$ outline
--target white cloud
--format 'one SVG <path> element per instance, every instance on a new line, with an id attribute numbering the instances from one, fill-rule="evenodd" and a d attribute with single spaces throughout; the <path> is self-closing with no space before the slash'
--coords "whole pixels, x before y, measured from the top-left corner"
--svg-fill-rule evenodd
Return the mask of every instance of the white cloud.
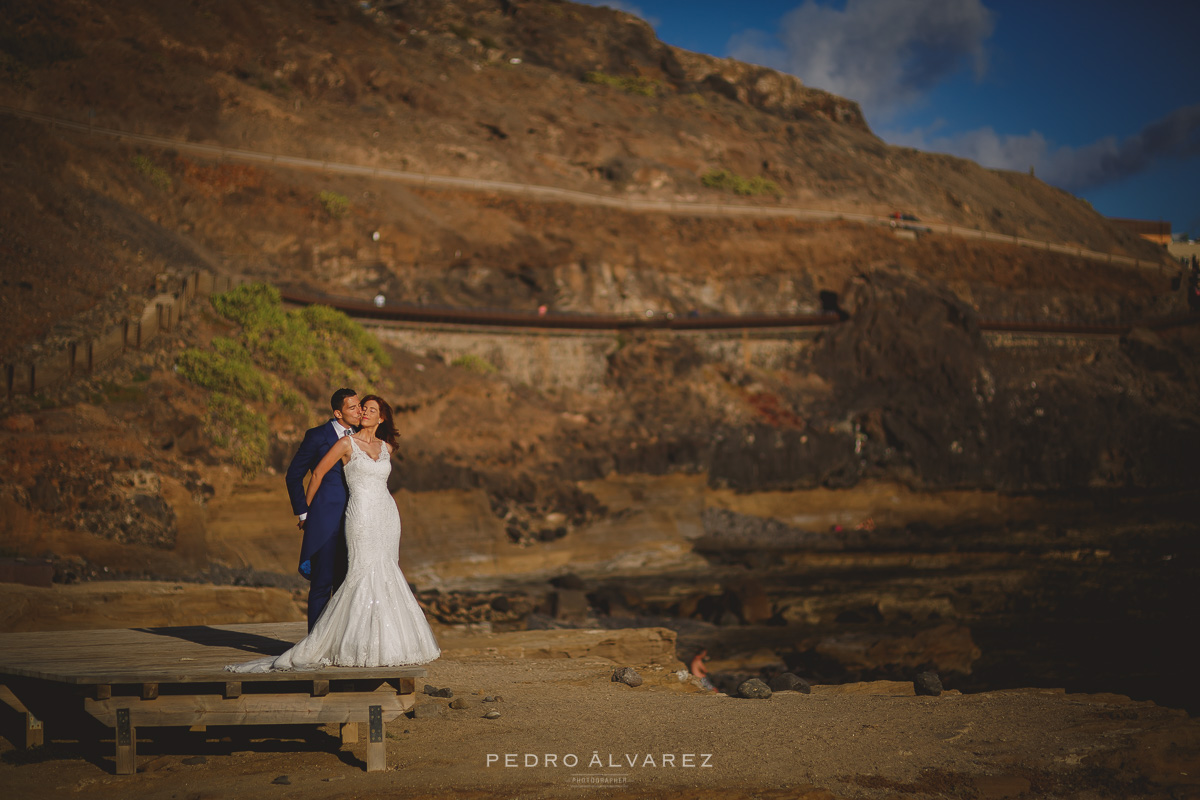
<path id="1" fill-rule="evenodd" d="M 991 126 L 951 136 L 936 135 L 939 123 L 927 128 L 883 134 L 882 138 L 893 144 L 961 156 L 992 168 L 1026 171 L 1032 166 L 1040 179 L 1067 190 L 1076 192 L 1112 183 L 1139 173 L 1161 160 L 1191 158 L 1200 155 L 1200 104 L 1179 108 L 1122 141 L 1111 135 L 1080 147 L 1056 146 L 1035 130 L 1026 135 L 998 134 Z"/>
<path id="2" fill-rule="evenodd" d="M 885 114 L 913 101 L 942 80 L 969 64 L 978 79 L 987 68 L 985 43 L 993 31 L 992 13 L 978 0 L 847 0 L 843 11 L 808 0 L 782 18 L 779 31 L 773 36 L 756 30 L 735 34 L 728 43 L 729 56 L 792 73 L 809 85 L 858 101 L 868 112 Z"/>

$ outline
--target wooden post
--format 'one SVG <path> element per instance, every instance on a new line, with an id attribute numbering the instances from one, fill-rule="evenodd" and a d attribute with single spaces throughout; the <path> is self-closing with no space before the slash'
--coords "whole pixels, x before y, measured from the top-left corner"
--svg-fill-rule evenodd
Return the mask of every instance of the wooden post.
<path id="1" fill-rule="evenodd" d="M 107 700 L 111 698 L 112 694 L 112 689 L 111 685 L 102 684 L 98 684 L 93 686 L 94 699 L 99 700 Z"/>
<path id="2" fill-rule="evenodd" d="M 44 731 L 42 721 L 33 715 L 7 686 L 0 685 L 0 701 L 6 705 L 23 718 L 23 725 L 24 731 L 22 741 L 16 741 L 13 743 L 26 749 L 42 746 L 44 742 Z"/>
<path id="3" fill-rule="evenodd" d="M 136 773 L 136 728 L 132 725 L 129 708 L 121 708 L 116 710 L 116 728 L 115 732 L 116 744 L 116 773 L 126 775 Z"/>
<path id="4" fill-rule="evenodd" d="M 142 347 L 142 322 L 140 318 L 136 324 L 135 348 L 140 350 Z"/>
<path id="5" fill-rule="evenodd" d="M 322 697 L 328 695 L 330 690 L 330 682 L 327 680 L 313 680 L 312 696 L 317 697 Z"/>
<path id="6" fill-rule="evenodd" d="M 89 340 L 87 344 L 87 372 L 89 376 L 93 373 L 94 367 L 94 350 L 95 340 Z"/>
<path id="7" fill-rule="evenodd" d="M 68 344 L 68 377 L 73 377 L 75 372 L 77 352 L 77 343 L 73 341 Z"/>
<path id="8" fill-rule="evenodd" d="M 31 712 L 25 711 L 24 740 L 24 748 L 29 749 L 42 746 L 44 743 L 44 730 L 42 721 L 34 716 Z"/>
<path id="9" fill-rule="evenodd" d="M 356 722 L 349 722 L 340 724 L 340 736 L 342 744 L 353 744 L 357 742 L 359 737 L 359 730 L 360 724 Z"/>
<path id="10" fill-rule="evenodd" d="M 159 695 L 159 684 L 155 683 L 144 683 L 142 686 L 142 691 L 141 695 L 143 700 L 151 700 L 156 699 Z"/>
<path id="11" fill-rule="evenodd" d="M 241 696 L 242 692 L 242 682 L 226 682 L 224 686 L 224 695 L 225 699 L 231 699 Z"/>
<path id="12" fill-rule="evenodd" d="M 386 751 L 384 741 L 384 736 L 382 716 L 382 707 L 378 705 L 373 705 L 368 708 L 369 716 L 368 728 L 369 736 L 367 751 L 367 771 L 381 771 L 386 769 Z"/>

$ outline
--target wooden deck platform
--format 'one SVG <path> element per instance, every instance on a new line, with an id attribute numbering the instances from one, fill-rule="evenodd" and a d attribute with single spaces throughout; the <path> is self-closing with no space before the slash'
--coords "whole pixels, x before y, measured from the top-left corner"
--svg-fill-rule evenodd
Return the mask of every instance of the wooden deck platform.
<path id="1" fill-rule="evenodd" d="M 136 771 L 137 727 L 184 726 L 194 729 L 223 725 L 341 723 L 343 743 L 357 741 L 359 723 L 368 723 L 367 770 L 384 769 L 383 723 L 399 717 L 413 706 L 415 679 L 427 675 L 423 667 L 346 668 L 332 667 L 310 672 L 229 673 L 225 665 L 281 653 L 306 634 L 306 624 L 286 623 L 0 634 L 0 705 L 6 705 L 18 718 L 17 746 L 39 746 L 44 740 L 43 722 L 36 712 L 39 707 L 74 707 L 115 731 L 117 773 L 126 775 Z"/>

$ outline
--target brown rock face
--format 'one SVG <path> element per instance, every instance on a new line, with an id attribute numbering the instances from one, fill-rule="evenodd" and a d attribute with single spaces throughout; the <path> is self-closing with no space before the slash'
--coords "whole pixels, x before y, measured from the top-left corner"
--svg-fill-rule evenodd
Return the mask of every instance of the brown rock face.
<path id="1" fill-rule="evenodd" d="M 678 62 L 688 80 L 743 103 L 784 119 L 802 119 L 818 117 L 867 132 L 869 128 L 858 104 L 824 91 L 806 87 L 799 78 L 763 67 L 729 59 L 724 59 L 671 47 L 670 52 Z"/>

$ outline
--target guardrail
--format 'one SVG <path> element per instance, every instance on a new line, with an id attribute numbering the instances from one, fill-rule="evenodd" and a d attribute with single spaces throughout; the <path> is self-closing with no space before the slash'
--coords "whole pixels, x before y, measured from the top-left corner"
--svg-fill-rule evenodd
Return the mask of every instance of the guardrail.
<path id="1" fill-rule="evenodd" d="M 0 112 L 58 127 L 227 160 L 235 160 L 389 180 L 418 187 L 496 192 L 549 201 L 561 201 L 633 211 L 687 215 L 783 217 L 821 221 L 843 220 L 882 225 L 892 224 L 892 217 L 837 211 L 780 206 L 757 206 L 733 203 L 703 203 L 652 200 L 629 197 L 616 197 L 570 189 L 493 180 L 434 175 L 390 168 L 268 153 L 111 129 L 0 105 Z M 1030 239 L 1025 237 L 946 224 L 921 222 L 916 227 L 935 233 L 1004 243 L 1065 254 L 1093 261 L 1165 270 L 1165 262 L 1139 259 L 1123 255 L 1092 250 L 1073 245 Z"/>
<path id="2" fill-rule="evenodd" d="M 640 329 L 669 331 L 828 327 L 839 324 L 846 317 L 836 312 L 797 314 L 767 314 L 679 316 L 659 313 L 649 317 L 630 315 L 595 314 L 564 312 L 536 313 L 489 309 L 471 309 L 391 303 L 379 305 L 364 299 L 320 293 L 291 287 L 279 288 L 283 301 L 301 305 L 326 305 L 356 318 L 383 321 L 452 324 L 486 327 L 580 330 L 621 330 Z M 1126 335 L 1137 326 L 1157 330 L 1200 323 L 1200 313 L 1118 324 L 1098 324 L 984 320 L 978 322 L 980 330 L 987 332 L 1104 335 Z"/>
<path id="3" fill-rule="evenodd" d="M 471 309 L 388 303 L 378 305 L 368 300 L 285 287 L 279 289 L 282 300 L 299 305 L 325 305 L 364 320 L 466 325 L 481 327 L 574 330 L 623 330 L 704 331 L 830 327 L 844 320 L 838 313 L 717 315 L 681 316 L 660 313 L 649 317 L 632 315 L 522 312 L 492 309 Z M 196 299 L 223 292 L 247 282 L 246 278 L 215 275 L 206 271 L 197 271 L 183 278 L 178 292 L 163 293 L 149 300 L 138 318 L 128 318 L 87 340 L 69 342 L 64 349 L 27 360 L 3 364 L 7 397 L 32 394 L 92 373 L 131 350 L 140 350 L 163 333 L 171 330 L 188 314 Z M 978 327 L 985 332 L 1032 333 L 1054 335 L 1125 335 L 1136 326 L 1158 330 L 1200 323 L 1200 313 L 1132 323 L 1106 325 L 990 320 L 981 320 Z"/>
<path id="4" fill-rule="evenodd" d="M 545 314 L 493 309 L 473 309 L 389 303 L 377 306 L 371 301 L 320 293 L 289 287 L 279 289 L 282 300 L 301 305 L 326 305 L 358 318 L 395 321 L 468 325 L 490 327 L 517 327 L 547 329 L 590 330 L 664 329 L 675 330 L 734 329 L 785 327 L 789 328 L 823 326 L 838 323 L 839 317 L 836 313 L 775 315 L 761 314 L 706 316 L 681 316 L 659 313 L 652 316 L 555 312 Z"/>

